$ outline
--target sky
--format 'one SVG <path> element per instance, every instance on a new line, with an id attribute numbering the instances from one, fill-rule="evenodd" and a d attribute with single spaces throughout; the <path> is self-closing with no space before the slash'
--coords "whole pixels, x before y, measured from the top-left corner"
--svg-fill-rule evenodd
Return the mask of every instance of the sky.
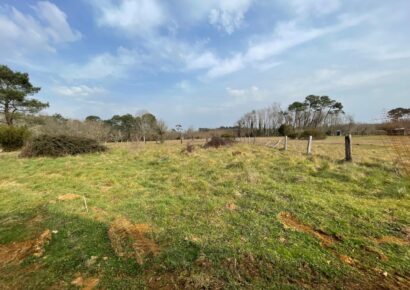
<path id="1" fill-rule="evenodd" d="M 47 114 L 59 113 L 66 117 L 82 119 L 91 114 L 107 119 L 116 114 L 136 114 L 142 110 L 147 110 L 166 121 L 170 127 L 180 123 L 185 127 L 215 127 L 232 125 L 246 112 L 279 103 L 284 110 L 292 101 L 302 101 L 308 94 L 327 95 L 343 103 L 346 113 L 353 115 L 356 121 L 371 122 L 378 120 L 386 109 L 410 106 L 410 0 L 243 0 L 65 0 L 45 1 L 23 0 L 0 0 L 0 64 L 8 65 L 12 69 L 29 73 L 32 83 L 42 88 L 36 98 L 50 103 Z"/>

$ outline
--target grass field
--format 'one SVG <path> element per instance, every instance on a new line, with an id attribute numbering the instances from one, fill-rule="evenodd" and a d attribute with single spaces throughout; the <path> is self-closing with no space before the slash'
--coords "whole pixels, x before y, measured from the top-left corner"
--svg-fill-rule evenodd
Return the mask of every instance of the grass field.
<path id="1" fill-rule="evenodd" d="M 268 139 L 259 139 L 257 144 L 240 143 L 230 147 L 206 150 L 197 145 L 192 153 L 184 152 L 185 146 L 173 141 L 163 144 L 113 144 L 107 153 L 59 158 L 19 159 L 17 153 L 0 153 L 0 289 L 180 289 L 300 289 L 304 288 L 321 289 L 410 289 L 410 180 L 398 172 L 392 155 L 380 137 L 355 137 L 353 143 L 353 163 L 343 163 L 343 137 L 333 137 L 323 141 L 314 142 L 312 157 L 304 155 L 306 145 L 304 141 L 291 141 L 287 152 L 264 146 Z"/>

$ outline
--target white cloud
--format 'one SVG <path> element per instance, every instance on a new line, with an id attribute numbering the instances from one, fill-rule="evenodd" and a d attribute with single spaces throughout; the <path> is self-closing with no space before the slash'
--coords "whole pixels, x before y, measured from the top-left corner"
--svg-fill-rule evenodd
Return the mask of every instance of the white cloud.
<path id="1" fill-rule="evenodd" d="M 64 96 L 73 97 L 86 97 L 93 96 L 101 94 L 105 94 L 106 90 L 100 87 L 92 87 L 85 85 L 80 85 L 78 86 L 58 86 L 53 88 L 53 90 L 56 94 Z"/>
<path id="2" fill-rule="evenodd" d="M 90 59 L 87 63 L 80 65 L 72 65 L 62 72 L 62 77 L 69 79 L 102 79 L 110 77 L 113 78 L 122 78 L 126 77 L 126 72 L 138 62 L 140 61 L 140 55 L 135 51 L 126 49 L 122 47 L 119 47 L 115 54 L 105 53 L 97 55 Z"/>
<path id="3" fill-rule="evenodd" d="M 243 55 L 239 53 L 233 56 L 233 57 L 225 59 L 220 61 L 207 72 L 206 76 L 210 78 L 214 78 L 230 74 L 243 68 L 244 66 L 244 62 Z"/>
<path id="4" fill-rule="evenodd" d="M 81 38 L 81 34 L 77 31 L 71 29 L 70 25 L 68 24 L 66 14 L 62 11 L 54 4 L 47 1 L 39 1 L 37 5 L 33 7 L 37 14 L 39 18 L 49 25 L 45 27 L 45 29 L 51 39 L 57 43 L 62 42 L 70 42 L 79 40 Z"/>
<path id="5" fill-rule="evenodd" d="M 165 23 L 167 19 L 165 11 L 161 5 L 157 0 L 121 0 L 117 1 L 107 0 L 92 0 L 91 2 L 98 13 L 98 17 L 97 21 L 98 25 L 116 28 L 123 30 L 133 35 L 142 35 L 151 33 Z"/>
<path id="6" fill-rule="evenodd" d="M 297 14 L 301 16 L 308 16 L 313 15 L 328 14 L 336 11 L 340 8 L 341 4 L 341 0 L 285 0 Z"/>
<path id="7" fill-rule="evenodd" d="M 229 106 L 234 105 L 243 104 L 249 101 L 258 101 L 262 100 L 266 98 L 266 96 L 265 92 L 260 90 L 257 86 L 251 86 L 250 88 L 244 89 L 238 89 L 227 87 L 226 90 L 228 94 L 231 98 L 228 102 Z"/>
<path id="8" fill-rule="evenodd" d="M 219 61 L 216 56 L 212 53 L 208 51 L 206 51 L 202 53 L 192 53 L 188 54 L 185 58 L 186 65 L 188 69 L 194 69 L 192 70 L 199 69 L 204 69 L 209 68 L 215 66 L 219 64 Z"/>
<path id="9" fill-rule="evenodd" d="M 56 44 L 76 41 L 81 38 L 81 33 L 71 28 L 67 21 L 66 14 L 55 5 L 47 1 L 41 1 L 32 7 L 35 15 L 24 14 L 12 6 L 0 6 L 0 42 L 3 48 L 7 48 L 10 54 L 21 54 L 33 51 L 33 50 L 54 52 Z"/>
<path id="10" fill-rule="evenodd" d="M 256 66 L 262 64 L 266 61 L 272 63 L 270 59 L 271 58 L 284 52 L 292 48 L 332 33 L 335 33 L 342 30 L 356 25 L 363 21 L 366 17 L 351 17 L 344 15 L 338 23 L 331 26 L 316 28 L 306 28 L 297 22 L 293 21 L 279 23 L 272 34 L 256 42 L 251 42 L 248 47 L 245 53 L 236 53 L 231 57 L 221 60 L 207 72 L 207 77 L 212 78 L 218 77 L 230 74 L 243 68 L 249 65 Z"/>
<path id="11" fill-rule="evenodd" d="M 174 86 L 177 86 L 175 87 L 184 91 L 190 91 L 192 90 L 192 86 L 190 82 L 187 80 L 183 80 L 179 82 Z"/>
<path id="12" fill-rule="evenodd" d="M 241 26 L 243 22 L 246 13 L 252 4 L 252 0 L 226 0 L 224 1 L 219 1 L 219 7 L 214 8 L 210 11 L 209 18 L 209 22 L 213 25 L 219 29 L 224 30 L 226 33 L 231 34 Z"/>

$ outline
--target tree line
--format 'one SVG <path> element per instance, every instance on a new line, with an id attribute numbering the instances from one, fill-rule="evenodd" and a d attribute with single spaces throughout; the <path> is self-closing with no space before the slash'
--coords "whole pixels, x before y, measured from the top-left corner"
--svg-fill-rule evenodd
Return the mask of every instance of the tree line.
<path id="1" fill-rule="evenodd" d="M 344 115 L 343 107 L 342 103 L 332 99 L 327 96 L 308 95 L 303 102 L 296 101 L 289 105 L 287 110 L 283 110 L 277 103 L 265 108 L 258 110 L 253 110 L 243 115 L 236 123 L 239 136 L 271 136 L 277 134 L 281 126 L 288 126 L 294 131 L 298 131 L 308 129 L 330 130 L 343 122 L 342 116 Z"/>

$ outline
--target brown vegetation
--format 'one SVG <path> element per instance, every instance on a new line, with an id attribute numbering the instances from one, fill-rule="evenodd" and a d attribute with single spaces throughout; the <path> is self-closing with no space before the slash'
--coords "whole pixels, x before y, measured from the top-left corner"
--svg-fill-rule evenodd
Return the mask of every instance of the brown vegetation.
<path id="1" fill-rule="evenodd" d="M 119 257 L 130 258 L 135 258 L 137 262 L 141 265 L 144 263 L 144 258 L 150 255 L 155 255 L 159 253 L 159 248 L 157 244 L 146 236 L 147 233 L 151 231 L 151 227 L 146 224 L 133 224 L 125 218 L 117 218 L 111 225 L 108 234 L 111 241 L 111 244 L 115 252 Z"/>

